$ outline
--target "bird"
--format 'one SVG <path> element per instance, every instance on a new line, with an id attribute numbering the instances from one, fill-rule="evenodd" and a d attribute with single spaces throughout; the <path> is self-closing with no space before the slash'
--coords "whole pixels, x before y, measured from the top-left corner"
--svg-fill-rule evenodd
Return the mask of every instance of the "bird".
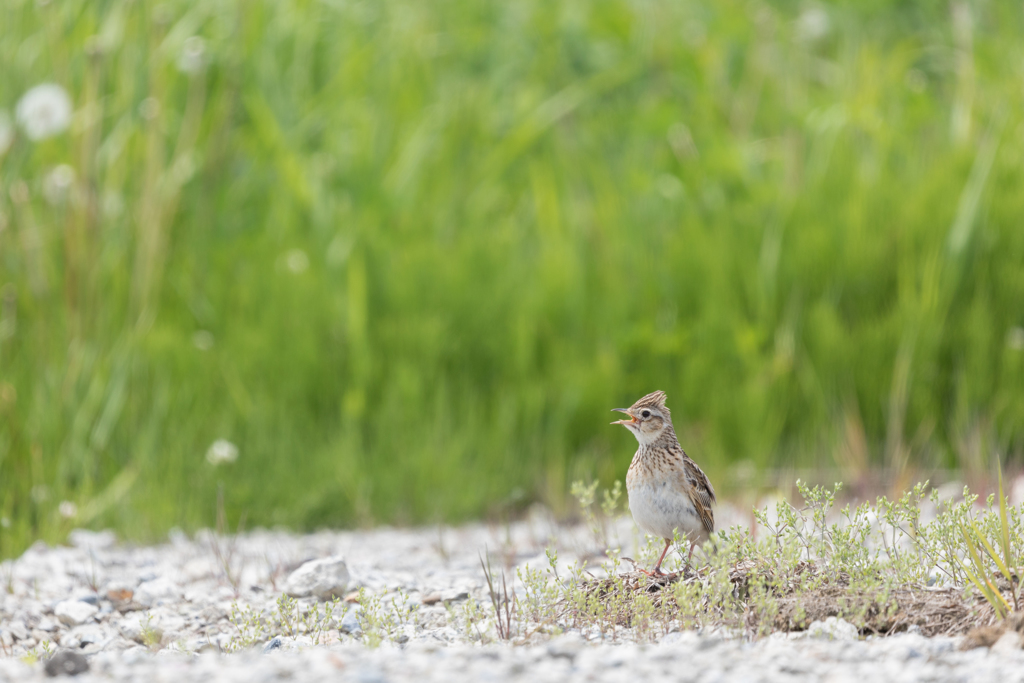
<path id="1" fill-rule="evenodd" d="M 639 570 L 650 576 L 666 576 L 660 568 L 676 532 L 684 532 L 690 543 L 687 567 L 697 543 L 707 541 L 714 529 L 714 517 L 712 506 L 716 501 L 714 489 L 704 473 L 679 444 L 666 403 L 667 395 L 659 390 L 642 397 L 628 409 L 618 408 L 612 410 L 624 413 L 630 418 L 615 421 L 610 424 L 621 424 L 633 433 L 639 444 L 626 475 L 628 502 L 633 519 L 641 530 L 664 539 L 666 544 L 652 571 Z"/>

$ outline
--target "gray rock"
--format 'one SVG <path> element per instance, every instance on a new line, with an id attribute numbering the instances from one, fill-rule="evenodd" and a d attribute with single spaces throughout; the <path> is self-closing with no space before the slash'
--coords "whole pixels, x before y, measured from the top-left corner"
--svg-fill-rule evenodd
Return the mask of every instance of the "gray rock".
<path id="1" fill-rule="evenodd" d="M 358 618 L 361 609 L 357 604 L 347 611 L 341 621 L 339 628 L 340 632 L 355 635 L 363 632 Z"/>
<path id="2" fill-rule="evenodd" d="M 47 617 L 42 617 L 39 621 L 35 628 L 40 631 L 47 632 L 52 632 L 57 630 L 58 626 L 55 622 Z"/>
<path id="3" fill-rule="evenodd" d="M 54 608 L 54 614 L 60 622 L 70 626 L 76 626 L 92 620 L 92 618 L 98 611 L 97 607 L 88 603 L 76 600 L 66 600 L 56 604 Z"/>
<path id="4" fill-rule="evenodd" d="M 441 592 L 441 601 L 446 603 L 451 602 L 458 602 L 463 601 L 469 598 L 469 593 L 467 590 L 453 589 L 452 589 Z"/>
<path id="5" fill-rule="evenodd" d="M 78 650 L 81 646 L 81 642 L 77 634 L 70 632 L 65 632 L 59 636 L 58 640 L 61 647 L 71 650 Z"/>
<path id="6" fill-rule="evenodd" d="M 1021 649 L 1022 640 L 1020 634 L 1011 629 L 1002 634 L 998 640 L 991 646 L 991 652 L 999 654 L 1008 655 L 1016 652 Z"/>
<path id="7" fill-rule="evenodd" d="M 350 574 L 344 559 L 339 556 L 333 556 L 325 558 L 308 561 L 297 569 L 287 578 L 284 588 L 284 592 L 291 597 L 308 597 L 313 596 L 323 600 L 327 600 L 344 595 L 350 583 Z"/>
<path id="8" fill-rule="evenodd" d="M 274 636 L 265 646 L 263 650 L 263 654 L 266 654 L 282 647 L 282 639 L 278 636 Z"/>
<path id="9" fill-rule="evenodd" d="M 585 646 L 585 642 L 579 634 L 570 632 L 555 638 L 548 644 L 547 649 L 549 655 L 553 657 L 563 657 L 572 660 Z"/>
<path id="10" fill-rule="evenodd" d="M 46 675 L 50 677 L 61 676 L 76 676 L 89 670 L 89 663 L 83 655 L 69 650 L 60 650 L 51 657 L 45 664 L 44 668 Z"/>
<path id="11" fill-rule="evenodd" d="M 859 632 L 856 626 L 842 619 L 835 617 L 828 617 L 824 622 L 820 621 L 815 621 L 810 624 L 806 631 L 806 637 L 827 640 L 856 640 L 859 636 Z"/>
<path id="12" fill-rule="evenodd" d="M 81 645 L 89 645 L 102 643 L 106 641 L 108 637 L 102 628 L 94 625 L 95 626 L 85 626 L 75 629 L 75 634 L 78 638 Z"/>
<path id="13" fill-rule="evenodd" d="M 145 607 L 150 607 L 173 602 L 181 597 L 181 590 L 179 586 L 166 578 L 158 577 L 140 584 L 134 593 L 134 601 Z"/>
<path id="14" fill-rule="evenodd" d="M 23 622 L 19 620 L 13 620 L 6 624 L 6 629 L 16 640 L 27 640 L 29 636 L 29 631 Z"/>

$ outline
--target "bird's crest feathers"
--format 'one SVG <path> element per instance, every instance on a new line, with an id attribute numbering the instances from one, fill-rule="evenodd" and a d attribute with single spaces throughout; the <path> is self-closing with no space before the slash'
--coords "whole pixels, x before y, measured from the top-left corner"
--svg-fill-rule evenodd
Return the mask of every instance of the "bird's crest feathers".
<path id="1" fill-rule="evenodd" d="M 667 396 L 664 391 L 658 390 L 643 397 L 636 402 L 632 408 L 637 409 L 644 407 L 653 407 L 666 408 L 665 403 Z"/>

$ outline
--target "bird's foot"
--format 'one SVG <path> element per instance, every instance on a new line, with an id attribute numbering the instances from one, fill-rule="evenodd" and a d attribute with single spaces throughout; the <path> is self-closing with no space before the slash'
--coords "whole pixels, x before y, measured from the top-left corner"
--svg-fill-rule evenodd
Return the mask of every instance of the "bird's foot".
<path id="1" fill-rule="evenodd" d="M 663 572 L 659 567 L 652 570 L 648 570 L 637 567 L 637 571 L 644 574 L 649 577 L 655 579 L 672 579 L 678 576 L 678 572 L 668 573 Z"/>

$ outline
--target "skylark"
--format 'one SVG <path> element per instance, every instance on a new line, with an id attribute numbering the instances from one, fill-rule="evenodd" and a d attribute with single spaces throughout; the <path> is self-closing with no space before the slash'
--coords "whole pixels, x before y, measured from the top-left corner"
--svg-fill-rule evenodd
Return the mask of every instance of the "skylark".
<path id="1" fill-rule="evenodd" d="M 690 543 L 689 563 L 696 545 L 707 540 L 714 529 L 714 515 L 711 507 L 716 501 L 714 490 L 705 474 L 680 446 L 673 427 L 664 391 L 656 391 L 643 397 L 628 409 L 612 409 L 626 414 L 631 418 L 611 422 L 623 425 L 633 433 L 640 444 L 628 470 L 626 481 L 630 511 L 640 530 L 665 539 L 665 547 L 652 571 L 640 570 L 651 576 L 662 576 L 661 565 L 677 531 L 685 534 Z"/>

